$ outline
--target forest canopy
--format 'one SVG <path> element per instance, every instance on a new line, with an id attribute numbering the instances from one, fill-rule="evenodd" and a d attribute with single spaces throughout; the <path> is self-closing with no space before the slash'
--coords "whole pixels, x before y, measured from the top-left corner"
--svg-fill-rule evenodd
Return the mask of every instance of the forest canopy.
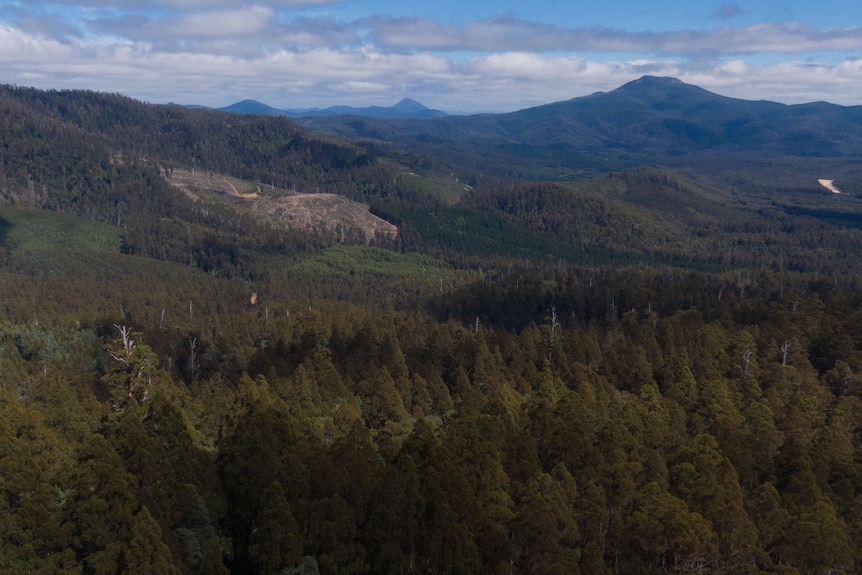
<path id="1" fill-rule="evenodd" d="M 0 450 L 0 573 L 602 574 L 724 573 L 779 574 L 856 573 L 862 564 L 862 291 L 858 197 L 838 198 L 806 189 L 771 190 L 755 175 L 730 187 L 723 179 L 652 166 L 571 182 L 518 181 L 460 171 L 439 160 L 371 142 L 345 142 L 305 132 L 289 121 L 143 104 L 121 96 L 0 86 Z M 182 167 L 246 180 L 276 196 L 295 190 L 334 193 L 368 205 L 373 213 L 399 227 L 397 238 L 299 229 L 259 215 L 244 201 L 172 186 L 169 172 Z"/>

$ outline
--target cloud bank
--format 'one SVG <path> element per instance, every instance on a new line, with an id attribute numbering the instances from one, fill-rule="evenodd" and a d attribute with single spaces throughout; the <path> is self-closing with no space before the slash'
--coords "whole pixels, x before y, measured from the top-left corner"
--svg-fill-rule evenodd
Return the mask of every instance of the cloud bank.
<path id="1" fill-rule="evenodd" d="M 83 88 L 122 93 L 152 102 L 176 102 L 221 106 L 249 97 L 280 107 L 389 104 L 408 96 L 434 107 L 452 111 L 507 111 L 609 89 L 646 74 L 673 76 L 726 95 L 791 103 L 824 100 L 847 105 L 862 103 L 862 26 L 818 30 L 802 22 L 758 22 L 738 27 L 731 23 L 744 12 L 735 2 L 722 5 L 712 12 L 713 28 L 651 32 L 597 27 L 581 28 L 523 20 L 511 14 L 455 25 L 424 18 L 371 14 L 342 19 L 330 0 L 285 0 L 252 4 L 223 0 L 92 0 L 88 2 L 54 2 L 37 9 L 16 3 L 0 20 L 0 69 L 4 82 L 48 88 Z"/>

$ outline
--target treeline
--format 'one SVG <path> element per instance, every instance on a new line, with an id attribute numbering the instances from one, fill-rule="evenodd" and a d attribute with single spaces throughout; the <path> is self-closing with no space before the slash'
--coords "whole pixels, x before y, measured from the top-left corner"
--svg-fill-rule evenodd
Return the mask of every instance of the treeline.
<path id="1" fill-rule="evenodd" d="M 30 180 L 34 185 L 33 197 L 39 202 L 71 202 L 83 194 L 109 195 L 117 181 L 116 166 L 128 166 L 133 169 L 181 167 L 220 173 L 281 188 L 309 192 L 355 193 L 355 183 L 364 179 L 391 180 L 391 174 L 375 175 L 379 171 L 386 172 L 386 167 L 375 160 L 374 149 L 333 142 L 310 135 L 288 119 L 235 115 L 208 110 L 146 104 L 121 96 L 82 91 L 50 91 L 0 86 L 0 112 L 3 128 L 3 179 L 7 195 L 19 201 L 29 201 Z M 110 221 L 114 211 L 109 211 L 100 216 Z M 87 212 L 77 207 L 77 212 L 87 216 Z"/>
<path id="2" fill-rule="evenodd" d="M 642 168 L 568 184 L 485 181 L 461 202 L 463 207 L 499 218 L 508 226 L 546 242 L 551 238 L 584 254 L 597 254 L 589 263 L 603 263 L 601 255 L 609 262 L 627 257 L 631 262 L 649 264 L 662 263 L 715 271 L 744 268 L 768 268 L 772 270 L 830 274 L 861 269 L 857 246 L 862 239 L 857 213 L 862 206 L 856 198 L 847 197 L 839 204 L 834 203 L 835 198 L 811 191 L 794 195 L 775 190 L 772 198 L 750 198 L 741 189 L 733 196 L 716 183 L 697 182 L 666 169 Z M 572 261 L 562 249 L 551 253 L 557 258 Z"/>
<path id="3" fill-rule="evenodd" d="M 38 323 L 24 319 L 0 325 L 3 344 L 0 425 L 2 435 L 2 569 L 8 572 L 115 573 L 147 566 L 154 572 L 319 573 L 719 573 L 853 573 L 862 560 L 862 469 L 859 464 L 862 419 L 862 338 L 858 279 L 764 273 L 714 275 L 676 270 L 521 268 L 440 286 L 428 281 L 398 308 L 290 297 L 293 287 L 260 283 L 267 299 L 252 306 L 241 300 L 244 286 L 195 271 L 186 285 L 159 278 L 154 267 L 151 286 L 172 285 L 181 293 L 149 291 L 146 277 L 116 286 L 127 290 L 123 305 L 79 327 L 52 326 L 49 306 Z M 50 292 L 51 278 L 36 278 L 37 295 Z M 386 293 L 390 281 L 364 278 Z M 132 328 L 128 349 L 118 328 Z"/>
<path id="4" fill-rule="evenodd" d="M 714 271 L 754 268 L 831 274 L 862 270 L 858 247 L 862 239 L 856 198 L 808 190 L 766 189 L 763 183 L 723 182 L 715 178 L 685 176 L 661 168 L 637 169 L 573 183 L 534 183 L 499 179 L 495 174 L 458 174 L 434 158 L 420 158 L 381 144 L 333 142 L 305 132 L 288 119 L 225 114 L 217 111 L 150 105 L 119 96 L 80 91 L 53 92 L 0 86 L 0 196 L 7 205 L 67 212 L 123 228 L 126 252 L 198 266 L 208 271 L 231 276 L 253 274 L 255 252 L 286 253 L 316 251 L 337 241 L 331 234 L 298 234 L 245 213 L 230 204 L 194 199 L 169 185 L 173 168 L 215 172 L 286 190 L 335 193 L 370 205 L 373 212 L 399 227 L 398 238 L 376 242 L 392 250 L 431 254 L 466 267 L 512 260 L 547 260 L 589 265 L 668 264 Z M 464 180 L 460 196 L 437 190 L 408 170 L 408 165 L 437 177 Z"/>

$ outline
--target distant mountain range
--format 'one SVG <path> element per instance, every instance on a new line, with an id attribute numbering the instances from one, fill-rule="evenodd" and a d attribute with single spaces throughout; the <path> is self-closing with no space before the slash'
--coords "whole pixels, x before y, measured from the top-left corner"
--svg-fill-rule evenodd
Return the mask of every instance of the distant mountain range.
<path id="1" fill-rule="evenodd" d="M 268 116 L 285 116 L 293 118 L 314 117 L 361 116 L 383 119 L 416 119 L 439 118 L 447 116 L 443 111 L 431 109 L 412 99 L 403 99 L 396 104 L 388 107 L 374 106 L 367 107 L 335 106 L 326 108 L 294 109 L 280 109 L 272 107 L 254 100 L 245 100 L 218 109 L 225 112 L 241 114 L 250 114 Z"/>
<path id="2" fill-rule="evenodd" d="M 298 121 L 282 115 L 233 115 L 216 110 L 146 104 L 120 95 L 77 90 L 59 92 L 0 85 L 0 120 L 6 119 L 0 134 L 0 199 L 8 205 L 43 206 L 118 225 L 130 222 L 124 241 L 135 250 L 187 262 L 186 249 L 162 239 L 189 232 L 186 224 L 163 228 L 162 214 L 186 210 L 190 222 L 206 226 L 207 210 L 180 199 L 211 192 L 213 214 L 229 203 L 269 225 L 280 225 L 311 209 L 307 203 L 295 210 L 270 199 L 297 193 L 340 194 L 368 208 L 360 210 L 315 204 L 316 217 L 303 219 L 303 230 L 322 230 L 335 221 L 334 233 L 361 242 L 380 235 L 356 218 L 370 214 L 398 226 L 397 239 L 405 249 L 452 249 L 472 256 L 549 254 L 580 261 L 582 246 L 601 245 L 600 262 L 616 254 L 657 255 L 681 261 L 755 263 L 754 255 L 730 253 L 748 241 L 738 234 L 780 233 L 787 237 L 804 228 L 809 248 L 818 225 L 862 231 L 862 108 L 817 103 L 794 106 L 727 98 L 669 78 L 645 77 L 612 91 L 506 114 L 414 119 L 384 119 L 359 116 L 311 117 Z M 211 265 L 211 241 L 203 234 L 194 250 Z M 841 238 L 857 263 L 858 235 Z M 821 251 L 807 251 L 806 262 L 820 270 Z M 237 261 L 239 252 L 227 250 L 224 261 Z M 754 251 L 775 254 L 769 243 Z M 821 182 L 831 182 L 841 193 L 832 193 Z M 714 233 L 724 236 L 718 243 L 705 240 Z M 229 226 L 244 226 L 231 214 Z"/>
<path id="3" fill-rule="evenodd" d="M 738 155 L 747 159 L 754 157 L 841 158 L 862 156 L 862 106 L 845 107 L 821 102 L 793 105 L 764 101 L 751 101 L 722 96 L 672 78 L 646 76 L 606 93 L 599 93 L 509 113 L 432 118 L 420 122 L 410 119 L 351 118 L 340 116 L 314 118 L 302 124 L 307 128 L 339 133 L 347 137 L 395 142 L 419 152 L 436 155 L 460 166 L 484 170 L 494 165 L 500 174 L 544 178 L 570 177 L 585 173 L 598 173 L 646 163 L 683 166 L 692 161 L 701 161 L 704 155 L 720 153 L 723 159 Z"/>

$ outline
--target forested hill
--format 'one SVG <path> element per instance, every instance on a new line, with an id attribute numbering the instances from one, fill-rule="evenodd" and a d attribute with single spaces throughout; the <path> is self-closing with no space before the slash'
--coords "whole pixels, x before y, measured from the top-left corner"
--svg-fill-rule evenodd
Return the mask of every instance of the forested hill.
<path id="1" fill-rule="evenodd" d="M 794 158 L 766 162 L 706 159 L 696 172 L 643 168 L 562 184 L 531 183 L 500 177 L 497 171 L 464 171 L 431 156 L 414 155 L 387 143 L 350 143 L 309 134 L 288 119 L 149 105 L 120 96 L 81 91 L 48 92 L 7 86 L 0 91 L 2 126 L 0 156 L 0 195 L 8 205 L 65 212 L 118 226 L 123 232 L 125 252 L 197 265 L 213 273 L 249 275 L 260 253 L 299 252 L 332 244 L 335 240 L 366 241 L 369 235 L 352 231 L 348 219 L 334 235 L 331 228 L 295 230 L 276 215 L 278 199 L 296 193 L 332 193 L 360 203 L 398 229 L 397 237 L 381 236 L 376 243 L 400 251 L 425 253 L 467 266 L 526 259 L 590 264 L 619 263 L 672 264 L 719 270 L 743 266 L 829 273 L 862 269 L 858 231 L 862 226 L 862 183 L 850 162 L 835 157 L 811 165 Z M 247 182 L 250 190 L 268 197 L 255 202 L 180 191 L 174 170 L 203 173 L 221 181 Z M 826 175 L 847 193 L 834 195 L 816 182 Z"/>
<path id="2" fill-rule="evenodd" d="M 436 154 L 458 165 L 536 179 L 568 179 L 641 165 L 672 165 L 700 169 L 705 163 L 726 162 L 733 157 L 750 161 L 793 157 L 810 166 L 804 159 L 858 158 L 862 137 L 862 106 L 844 107 L 821 102 L 789 106 L 767 101 L 751 101 L 725 97 L 675 79 L 646 76 L 613 90 L 504 114 L 490 114 L 422 120 L 382 120 L 370 118 L 322 118 L 307 122 L 305 126 L 355 137 L 395 141 L 417 151 Z"/>
<path id="3" fill-rule="evenodd" d="M 203 194 L 181 193 L 171 177 L 175 169 L 244 181 L 275 198 L 300 193 L 331 193 L 367 203 L 368 194 L 391 190 L 397 175 L 390 163 L 377 161 L 374 149 L 339 143 L 307 134 L 288 119 L 233 115 L 214 111 L 150 105 L 121 96 L 82 91 L 46 91 L 0 86 L 0 194 L 7 205 L 70 213 L 89 220 L 112 224 L 123 230 L 126 253 L 143 254 L 202 266 L 229 274 L 240 273 L 242 257 L 252 257 L 251 251 L 274 251 L 331 243 L 333 239 L 306 229 L 296 232 L 269 218 L 254 217 L 252 203 L 238 204 L 236 198 L 214 198 Z M 335 235 L 358 236 L 346 228 Z"/>
<path id="4" fill-rule="evenodd" d="M 492 170 L 468 170 L 389 142 L 347 141 L 310 134 L 288 120 L 146 104 L 116 95 L 1 87 L 0 103 L 0 573 L 105 574 L 438 574 L 442 575 L 735 573 L 784 575 L 858 573 L 862 562 L 862 231 L 858 168 L 821 157 L 817 173 L 783 156 L 768 163 L 715 156 L 703 171 L 643 165 L 572 182 L 523 181 Z M 368 238 L 345 225 L 311 230 L 294 226 L 275 206 L 298 193 L 336 194 L 365 205 L 399 231 Z M 837 195 L 816 182 L 834 175 Z"/>
<path id="5" fill-rule="evenodd" d="M 35 185 L 75 190 L 75 175 L 89 170 L 99 184 L 108 165 L 173 165 L 212 171 L 283 187 L 336 192 L 351 178 L 344 173 L 371 165 L 373 151 L 310 136 L 288 119 L 227 114 L 209 110 L 150 105 L 121 96 L 82 91 L 45 91 L 5 86 L 0 88 L 0 111 L 3 115 L 4 171 L 8 186 L 26 187 L 28 176 L 41 178 Z"/>

